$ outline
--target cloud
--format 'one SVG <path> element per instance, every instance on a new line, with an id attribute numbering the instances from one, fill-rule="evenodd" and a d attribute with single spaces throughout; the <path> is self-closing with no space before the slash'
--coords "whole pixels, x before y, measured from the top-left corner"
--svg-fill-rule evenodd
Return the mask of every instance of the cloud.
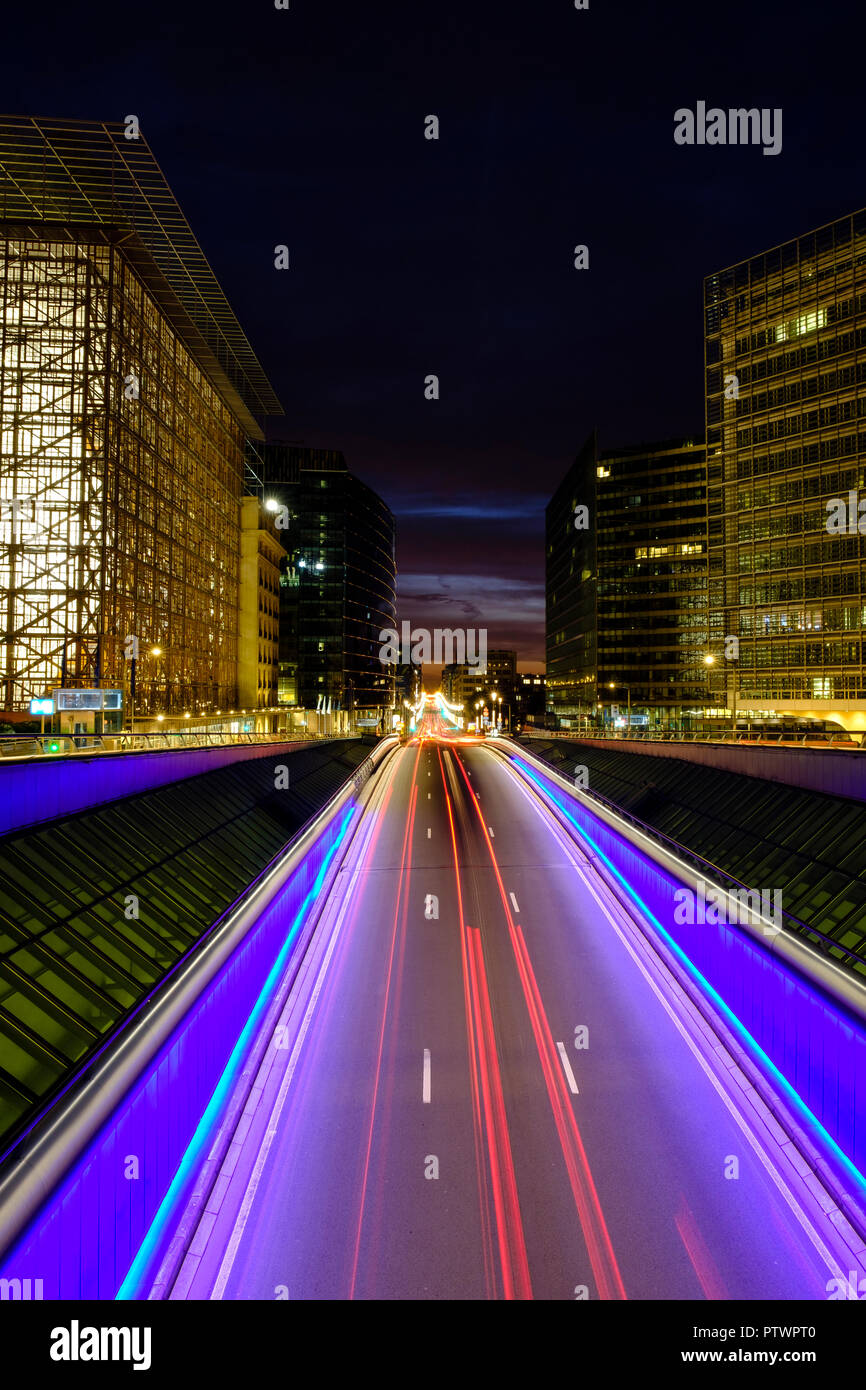
<path id="1" fill-rule="evenodd" d="M 488 647 L 516 649 L 520 660 L 543 660 L 543 634 L 545 595 L 543 581 L 534 579 L 506 578 L 479 573 L 459 574 L 418 573 L 398 575 L 398 617 L 412 621 L 413 626 L 426 628 L 471 626 L 487 629 Z"/>
<path id="2" fill-rule="evenodd" d="M 548 498 L 535 494 L 507 497 L 492 495 L 489 501 L 479 501 L 468 496 L 443 498 L 434 494 L 427 494 L 423 501 L 415 497 L 411 505 L 397 505 L 394 512 L 397 517 L 424 517 L 430 519 L 462 519 L 486 522 L 503 521 L 519 521 L 525 525 L 535 514 L 541 521 Z"/>

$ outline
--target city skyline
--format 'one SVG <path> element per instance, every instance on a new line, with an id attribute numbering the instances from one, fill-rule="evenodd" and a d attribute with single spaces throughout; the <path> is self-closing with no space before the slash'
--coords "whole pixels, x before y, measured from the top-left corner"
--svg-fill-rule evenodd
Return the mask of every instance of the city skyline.
<path id="1" fill-rule="evenodd" d="M 343 452 L 352 470 L 386 499 L 397 519 L 400 614 L 428 627 L 462 604 L 468 622 L 483 616 L 494 640 L 538 665 L 543 661 L 543 508 L 593 425 L 613 448 L 703 429 L 700 302 L 702 279 L 716 269 L 830 221 L 858 206 L 856 103 L 843 87 L 828 110 L 812 100 L 815 67 L 830 69 L 831 37 L 819 29 L 810 48 L 807 83 L 794 15 L 807 9 L 772 4 L 751 17 L 748 59 L 712 43 L 711 17 L 684 4 L 672 6 L 664 47 L 653 47 L 655 20 L 638 10 L 629 15 L 630 43 L 623 51 L 611 13 L 552 7 L 543 25 L 525 27 L 520 6 L 481 5 L 472 27 L 431 20 L 426 30 L 394 4 L 376 11 L 389 36 L 383 53 L 376 24 L 358 30 L 349 7 L 250 14 L 244 40 L 257 58 L 227 69 L 225 20 L 216 11 L 205 24 L 158 5 L 134 45 L 117 45 L 111 25 L 97 22 L 74 70 L 54 51 L 25 76 L 7 64 L 5 109 L 100 120 L 137 112 L 143 130 L 272 379 L 286 412 L 282 437 Z M 770 160 L 757 148 L 677 146 L 675 112 L 699 97 L 712 104 L 785 108 L 784 148 Z M 38 20 L 19 11 L 10 18 L 10 55 L 38 41 Z M 713 45 L 712 79 L 687 60 L 704 45 Z M 325 54 L 340 74 L 339 89 L 316 81 Z M 440 401 L 423 400 L 424 376 L 440 374 Z M 275 273 L 273 247 L 288 244 L 291 269 Z M 174 35 L 170 53 L 157 46 L 160 14 Z M 772 78 L 757 57 L 770 42 L 778 56 Z M 577 243 L 589 246 L 589 271 L 572 267 Z M 425 116 L 440 118 L 439 141 L 424 140 Z M 591 70 L 581 68 L 590 24 L 595 58 Z M 501 554 L 510 556 L 509 584 L 500 583 Z M 566 81 L 576 66 L 584 77 L 577 91 Z"/>

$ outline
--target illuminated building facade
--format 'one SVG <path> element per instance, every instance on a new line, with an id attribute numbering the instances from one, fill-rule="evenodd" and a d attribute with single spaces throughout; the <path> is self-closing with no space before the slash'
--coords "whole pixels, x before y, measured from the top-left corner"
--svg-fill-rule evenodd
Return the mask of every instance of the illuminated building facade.
<path id="1" fill-rule="evenodd" d="M 140 713 L 196 711 L 237 704 L 240 531 L 245 439 L 264 437 L 257 417 L 281 413 L 278 402 L 143 137 L 128 139 L 126 125 L 0 116 L 0 594 L 6 635 L 2 671 L 4 707 L 18 711 L 56 686 L 121 687 Z"/>
<path id="2" fill-rule="evenodd" d="M 238 628 L 239 668 L 238 699 L 242 709 L 274 710 L 277 706 L 280 588 L 281 566 L 286 554 L 275 521 L 274 513 L 268 510 L 256 495 L 242 498 L 241 512 L 240 617 Z"/>
<path id="3" fill-rule="evenodd" d="M 855 512 L 866 481 L 866 338 L 866 211 L 861 211 L 707 277 L 704 284 L 709 557 L 708 626 L 711 650 L 720 654 L 727 638 L 737 638 L 737 704 L 741 712 L 797 713 L 836 719 L 847 728 L 866 729 L 866 675 L 863 646 L 866 623 L 865 541 L 856 524 L 828 531 L 828 503 L 843 502 L 846 514 L 852 492 Z"/>
<path id="4" fill-rule="evenodd" d="M 513 650 L 492 648 L 487 651 L 486 666 L 457 663 L 446 664 L 442 670 L 441 685 L 446 698 L 454 705 L 463 706 L 467 721 L 476 719 L 475 704 L 485 701 L 489 706 L 498 694 L 497 708 L 504 706 L 502 712 L 509 718 L 514 704 L 514 694 L 517 677 L 516 667 L 517 653 Z"/>
<path id="5" fill-rule="evenodd" d="M 504 699 L 512 700 L 517 682 L 517 652 L 514 650 L 490 648 L 487 652 L 486 667 L 486 681 L 490 687 L 499 691 Z"/>
<path id="6" fill-rule="evenodd" d="M 629 703 L 633 718 L 642 725 L 676 727 L 696 717 L 706 703 L 706 514 L 705 451 L 702 442 L 674 440 L 600 452 L 593 431 L 546 509 L 547 704 L 565 727 L 579 726 L 580 721 L 611 722 L 614 705 L 625 723 Z"/>

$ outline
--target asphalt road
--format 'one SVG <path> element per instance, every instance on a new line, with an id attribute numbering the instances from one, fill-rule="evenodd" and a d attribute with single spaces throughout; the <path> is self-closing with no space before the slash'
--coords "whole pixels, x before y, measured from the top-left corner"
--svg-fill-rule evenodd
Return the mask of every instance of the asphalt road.
<path id="1" fill-rule="evenodd" d="M 748 1110 L 728 1059 L 713 1058 L 712 1049 L 597 877 L 522 781 L 487 746 L 427 739 L 400 750 L 380 783 L 320 924 L 318 958 L 286 1019 L 294 1046 L 273 1052 L 192 1249 L 175 1297 L 245 1299 L 482 1299 L 486 1298 L 821 1299 L 845 1260 L 818 1205 L 785 1159 L 774 1135 Z"/>

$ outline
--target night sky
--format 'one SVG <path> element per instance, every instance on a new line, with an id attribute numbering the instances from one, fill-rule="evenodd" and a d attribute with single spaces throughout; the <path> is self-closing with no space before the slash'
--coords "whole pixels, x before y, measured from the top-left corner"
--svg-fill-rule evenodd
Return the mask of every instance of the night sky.
<path id="1" fill-rule="evenodd" d="M 591 427 L 599 427 L 601 448 L 703 431 L 701 284 L 704 275 L 866 204 L 860 38 L 862 7 L 854 4 L 656 5 L 593 0 L 584 12 L 567 0 L 512 4 L 334 3 L 294 0 L 285 12 L 268 0 L 227 4 L 148 3 L 17 6 L 3 16 L 2 103 L 7 112 L 116 121 L 134 112 L 287 412 L 270 426 L 271 437 L 344 450 L 350 468 L 386 498 L 398 521 L 399 615 L 417 626 L 486 626 L 490 646 L 517 646 L 522 665 L 538 669 L 544 656 L 544 505 Z M 775 158 L 754 147 L 679 147 L 673 142 L 674 110 L 707 105 L 783 108 L 783 149 Z M 275 271 L 273 247 L 288 244 L 292 268 Z M 573 247 L 588 244 L 590 270 L 573 269 Z M 440 400 L 424 400 L 426 374 L 440 376 Z M 440 117 L 439 142 L 424 139 L 426 115 Z"/>

